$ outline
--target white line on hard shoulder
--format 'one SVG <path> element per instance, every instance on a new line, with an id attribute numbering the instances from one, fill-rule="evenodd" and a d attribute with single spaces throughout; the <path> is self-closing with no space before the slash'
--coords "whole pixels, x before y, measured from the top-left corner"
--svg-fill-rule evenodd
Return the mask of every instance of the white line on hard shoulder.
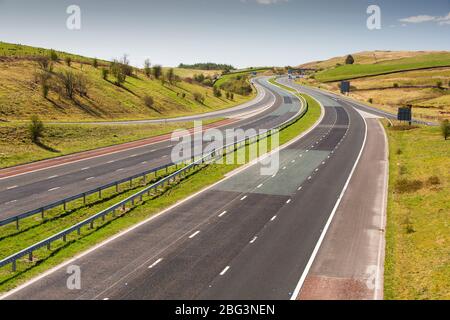
<path id="1" fill-rule="evenodd" d="M 264 185 L 262 183 L 258 185 L 257 188 L 260 188 Z"/>
<path id="2" fill-rule="evenodd" d="M 86 181 L 94 179 L 96 177 L 90 177 L 85 179 L 88 180 Z"/>
<path id="3" fill-rule="evenodd" d="M 153 264 L 148 267 L 150 269 L 154 267 L 164 259 L 160 258 L 153 263 Z"/>
<path id="4" fill-rule="evenodd" d="M 84 171 L 90 169 L 90 167 L 84 167 L 86 168 L 82 168 L 81 171 Z"/>
<path id="5" fill-rule="evenodd" d="M 246 199 L 247 197 L 248 196 L 243 196 L 240 200 L 242 201 Z"/>
<path id="6" fill-rule="evenodd" d="M 189 238 L 192 239 L 193 238 L 201 232 L 199 231 L 194 232 L 191 236 L 190 234 Z"/>
<path id="7" fill-rule="evenodd" d="M 286 204 L 289 204 L 291 201 L 291 199 L 288 199 L 286 202 Z"/>
<path id="8" fill-rule="evenodd" d="M 116 160 L 111 160 L 107 162 L 108 164 L 116 162 L 114 161 Z"/>
<path id="9" fill-rule="evenodd" d="M 7 190 L 9 190 L 19 187 L 16 185 L 14 186 L 7 187 Z"/>
<path id="10" fill-rule="evenodd" d="M 8 204 L 9 204 L 17 202 L 17 200 L 12 200 L 8 202 L 5 203 Z"/>
<path id="11" fill-rule="evenodd" d="M 58 175 L 54 175 L 47 178 L 48 179 L 52 179 L 58 177 Z"/>
<path id="12" fill-rule="evenodd" d="M 299 186 L 297 190 L 299 191 L 304 187 L 301 186 Z"/>
<path id="13" fill-rule="evenodd" d="M 220 217 L 221 217 L 227 213 L 227 211 L 223 211 L 222 213 L 217 216 Z"/>
<path id="14" fill-rule="evenodd" d="M 255 242 L 257 240 L 257 236 L 255 236 L 250 242 L 251 244 Z"/>
<path id="15" fill-rule="evenodd" d="M 226 266 L 220 274 L 222 276 L 229 270 L 230 266 L 227 266 L 227 268 Z"/>
<path id="16" fill-rule="evenodd" d="M 277 217 L 276 215 L 272 217 L 270 221 L 274 221 Z"/>
<path id="17" fill-rule="evenodd" d="M 56 188 L 52 188 L 48 190 L 49 192 L 54 191 L 58 189 L 60 189 L 60 187 L 54 187 Z"/>

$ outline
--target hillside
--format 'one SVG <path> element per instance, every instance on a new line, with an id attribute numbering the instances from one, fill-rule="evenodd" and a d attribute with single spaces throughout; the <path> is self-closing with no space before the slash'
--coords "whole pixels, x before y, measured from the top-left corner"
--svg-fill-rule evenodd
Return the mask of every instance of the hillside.
<path id="1" fill-rule="evenodd" d="M 345 57 L 338 57 L 320 62 L 313 62 L 301 66 L 315 68 L 319 71 L 299 81 L 302 83 L 319 87 L 339 93 L 339 84 L 341 79 L 351 79 L 351 97 L 379 108 L 396 114 L 398 106 L 412 105 L 415 117 L 435 121 L 450 117 L 450 92 L 449 88 L 450 76 L 450 52 L 404 52 L 376 51 L 352 54 L 355 60 L 354 65 L 343 65 L 336 67 L 336 64 L 344 64 Z M 448 65 L 449 67 L 437 67 L 440 65 Z"/>
<path id="2" fill-rule="evenodd" d="M 334 67 L 331 66 L 316 74 L 316 80 L 323 82 L 327 82 L 358 78 L 363 77 L 392 73 L 396 72 L 439 67 L 450 66 L 450 52 L 438 52 L 434 53 L 419 53 L 416 55 L 403 53 L 406 57 L 397 58 L 401 55 L 393 55 L 393 58 L 389 59 L 384 55 L 380 60 L 375 60 L 376 54 L 372 60 L 367 58 L 367 56 L 362 56 L 361 61 L 358 54 L 354 55 L 355 60 L 355 64 L 349 65 L 345 65 L 345 59 L 340 58 Z"/>
<path id="3" fill-rule="evenodd" d="M 0 42 L 0 121 L 27 120 L 34 114 L 38 114 L 43 120 L 62 121 L 89 121 L 145 119 L 180 116 L 211 111 L 230 107 L 250 99 L 253 95 L 244 96 L 236 94 L 232 100 L 224 97 L 215 97 L 212 86 L 206 86 L 194 81 L 184 79 L 200 73 L 212 76 L 217 72 L 183 69 L 174 69 L 176 79 L 172 83 L 151 77 L 147 77 L 142 70 L 130 67 L 132 71 L 132 75 L 127 76 L 124 82 L 118 86 L 116 79 L 110 69 L 110 62 L 98 60 L 95 68 L 94 59 L 56 51 L 57 61 L 54 61 L 50 72 L 46 72 L 50 78 L 50 84 L 58 82 L 61 75 L 72 74 L 76 79 L 81 78 L 85 84 L 86 94 L 76 94 L 70 98 L 61 93 L 61 84 L 52 86 L 49 91 L 47 97 L 44 97 L 43 90 L 38 80 L 42 71 L 38 62 L 39 57 L 46 57 L 50 56 L 50 50 Z M 110 72 L 105 80 L 102 74 L 104 68 Z M 69 56 L 71 61 L 69 66 L 66 60 Z M 163 68 L 164 76 L 169 68 Z"/>

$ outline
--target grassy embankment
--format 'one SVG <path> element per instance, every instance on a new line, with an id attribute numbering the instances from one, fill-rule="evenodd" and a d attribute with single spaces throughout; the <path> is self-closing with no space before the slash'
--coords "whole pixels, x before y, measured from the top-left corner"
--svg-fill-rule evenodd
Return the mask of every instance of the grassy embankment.
<path id="1" fill-rule="evenodd" d="M 211 164 L 201 170 L 191 174 L 177 184 L 167 188 L 160 193 L 149 198 L 144 198 L 144 202 L 126 212 L 118 213 L 117 217 L 102 224 L 97 222 L 93 230 L 83 229 L 81 237 L 74 234 L 68 237 L 67 242 L 54 243 L 50 252 L 43 248 L 34 253 L 35 261 L 29 263 L 26 258 L 19 262 L 17 272 L 11 273 L 10 266 L 0 269 L 0 291 L 6 291 L 56 265 L 82 251 L 118 233 L 168 207 L 188 196 L 223 178 L 226 174 L 239 167 L 239 165 Z M 22 231 L 17 232 L 10 226 L 0 229 L 0 259 L 11 254 L 75 223 L 115 203 L 142 188 L 138 186 L 133 189 L 81 208 L 75 209 L 64 214 L 60 213 L 50 214 L 43 223 L 39 217 L 25 223 Z M 310 127 L 316 122 L 320 115 L 320 107 L 315 100 L 306 96 L 309 106 L 309 110 L 303 118 L 280 132 L 280 144 L 285 143 Z M 260 143 L 265 143 L 264 139 Z"/>
<path id="2" fill-rule="evenodd" d="M 422 119 L 436 121 L 450 117 L 450 67 L 438 67 L 444 65 L 450 66 L 450 52 L 366 52 L 352 55 L 355 59 L 355 65 L 343 65 L 346 57 L 333 58 L 322 62 L 307 64 L 306 66 L 324 69 L 313 76 L 298 81 L 302 84 L 311 85 L 335 92 L 339 92 L 339 83 L 335 80 L 351 79 L 351 90 L 350 97 L 391 113 L 396 113 L 399 106 L 412 105 L 414 117 Z M 431 67 L 434 69 L 419 69 Z"/>
<path id="3" fill-rule="evenodd" d="M 102 75 L 102 68 L 109 68 L 109 62 L 99 60 L 97 69 L 94 65 L 94 59 L 56 51 L 58 61 L 53 62 L 53 68 L 50 74 L 55 82 L 58 78 L 57 75 L 69 71 L 76 75 L 82 75 L 86 78 L 88 85 L 87 96 L 76 95 L 72 100 L 58 93 L 56 89 L 51 87 L 47 98 L 42 94 L 42 90 L 36 79 L 36 73 L 40 69 L 35 57 L 50 56 L 51 50 L 26 46 L 9 44 L 0 42 L 0 121 L 13 121 L 28 120 L 32 114 L 37 114 L 45 121 L 100 121 L 146 119 L 172 117 L 202 113 L 230 107 L 248 100 L 253 96 L 243 96 L 236 94 L 233 100 L 214 96 L 212 87 L 201 85 L 195 82 L 191 83 L 182 80 L 185 76 L 204 72 L 200 70 L 175 69 L 182 81 L 171 84 L 166 81 L 164 84 L 158 79 L 146 77 L 142 70 L 134 68 L 134 76 L 126 76 L 126 80 L 121 86 L 115 85 L 116 79 L 110 73 L 105 80 Z M 149 106 L 145 101 L 145 96 L 152 96 L 154 105 Z M 193 96 L 198 93 L 204 96 L 204 101 L 199 101 Z M 70 67 L 65 60 L 69 56 L 72 60 Z M 162 71 L 167 72 L 167 68 Z"/>
<path id="4" fill-rule="evenodd" d="M 114 125 L 74 124 L 49 124 L 45 126 L 44 136 L 41 140 L 42 145 L 37 145 L 31 141 L 28 128 L 28 124 L 22 123 L 0 123 L 0 168 L 2 168 L 65 155 L 69 154 L 128 142 L 168 133 L 173 132 L 173 130 L 183 128 L 187 129 L 193 126 L 193 122 L 182 122 L 180 123 L 153 124 Z M 207 124 L 220 119 L 203 120 L 203 124 Z"/>
<path id="5" fill-rule="evenodd" d="M 385 280 L 385 299 L 450 299 L 450 173 L 449 169 L 450 149 L 450 141 L 446 141 L 442 138 L 438 127 L 415 127 L 410 130 L 401 130 L 397 127 L 386 127 L 389 140 L 390 156 L 390 175 L 386 243 Z"/>

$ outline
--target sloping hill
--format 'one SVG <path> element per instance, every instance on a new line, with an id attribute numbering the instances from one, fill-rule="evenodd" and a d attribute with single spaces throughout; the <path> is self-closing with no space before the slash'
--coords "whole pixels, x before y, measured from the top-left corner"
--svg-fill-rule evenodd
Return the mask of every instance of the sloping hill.
<path id="1" fill-rule="evenodd" d="M 355 58 L 355 63 L 351 65 L 345 65 L 345 57 L 338 57 L 319 62 L 314 62 L 302 65 L 302 67 L 314 68 L 320 70 L 315 76 L 318 81 L 327 82 L 371 76 L 413 70 L 432 68 L 437 67 L 450 66 L 450 52 L 432 52 L 422 51 L 416 52 L 398 51 L 394 52 L 388 51 L 375 51 L 373 52 L 366 52 L 358 53 L 351 55 Z"/>
<path id="2" fill-rule="evenodd" d="M 418 52 L 396 51 L 376 51 L 352 54 L 356 63 L 352 65 L 344 65 L 346 57 L 338 57 L 320 62 L 312 62 L 301 66 L 317 69 L 317 72 L 300 81 L 306 84 L 316 86 L 339 93 L 339 81 L 345 79 L 351 79 L 351 92 L 349 96 L 384 110 L 396 113 L 399 106 L 412 105 L 415 117 L 435 121 L 450 117 L 450 52 L 438 52 L 422 51 Z"/>
<path id="3" fill-rule="evenodd" d="M 94 59 L 56 51 L 57 58 L 48 74 L 51 86 L 48 94 L 45 98 L 38 76 L 41 72 L 38 61 L 39 57 L 46 57 L 50 56 L 50 50 L 0 42 L 0 120 L 6 121 L 15 120 L 29 120 L 31 115 L 38 114 L 43 120 L 64 121 L 88 121 L 146 119 L 177 116 L 195 114 L 230 107 L 250 99 L 252 95 L 246 96 L 234 95 L 233 100 L 214 96 L 213 88 L 190 81 L 183 81 L 184 77 L 191 75 L 193 71 L 183 70 L 182 74 L 178 73 L 180 80 L 172 83 L 151 77 L 147 77 L 142 70 L 133 68 L 133 76 L 127 76 L 125 82 L 120 85 L 116 84 L 116 79 L 111 73 L 104 79 L 102 70 L 110 68 L 110 62 L 98 60 L 98 65 L 94 67 Z M 76 95 L 70 98 L 61 93 L 63 84 L 57 83 L 62 75 L 69 73 L 77 77 L 81 76 L 86 83 L 86 95 Z M 71 60 L 70 67 L 65 60 L 68 56 Z M 175 69 L 175 75 L 180 70 Z M 195 74 L 203 71 L 196 70 Z M 164 68 L 163 73 L 168 71 Z"/>

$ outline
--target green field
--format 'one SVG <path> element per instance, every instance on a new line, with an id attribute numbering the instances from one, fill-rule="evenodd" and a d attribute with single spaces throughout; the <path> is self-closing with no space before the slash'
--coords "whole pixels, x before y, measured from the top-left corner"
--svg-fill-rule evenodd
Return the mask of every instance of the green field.
<path id="1" fill-rule="evenodd" d="M 93 230 L 83 230 L 80 238 L 75 234 L 69 236 L 66 243 L 62 242 L 53 244 L 50 252 L 44 249 L 34 252 L 35 261 L 30 263 L 25 259 L 17 264 L 17 272 L 11 272 L 9 266 L 0 269 L 0 291 L 6 291 L 13 288 L 27 280 L 75 255 L 155 214 L 192 194 L 221 179 L 228 173 L 236 169 L 240 165 L 211 164 L 187 177 L 179 183 L 167 188 L 160 194 L 152 198 L 145 198 L 143 203 L 121 214 L 114 219 L 109 219 L 104 223 L 97 222 Z M 22 248 L 43 239 L 49 235 L 65 228 L 124 198 L 142 188 L 137 186 L 135 189 L 127 191 L 94 204 L 71 211 L 66 214 L 59 213 L 49 217 L 47 221 L 42 222 L 39 217 L 33 218 L 24 225 L 24 229 L 18 232 L 14 230 L 14 226 L 0 228 L 0 247 L 1 257 L 5 257 Z M 280 132 L 280 144 L 284 144 L 312 126 L 319 119 L 321 111 L 320 107 L 316 101 L 305 95 L 309 107 L 308 111 L 304 117 Z"/>
<path id="2" fill-rule="evenodd" d="M 352 79 L 369 76 L 378 75 L 410 70 L 424 69 L 434 67 L 450 66 L 450 53 L 432 53 L 430 54 L 398 59 L 388 60 L 373 64 L 358 64 L 358 62 L 352 65 L 345 65 L 339 66 L 319 72 L 315 76 L 316 80 L 323 82 L 340 81 L 338 80 Z"/>
<path id="3" fill-rule="evenodd" d="M 418 299 L 423 300 L 450 299 L 450 173 L 449 169 L 450 149 L 450 141 L 445 141 L 440 134 L 440 127 L 414 127 L 410 130 L 399 130 L 402 128 L 385 126 L 389 140 L 390 160 L 390 173 L 387 221 L 385 273 L 385 299 Z"/>
<path id="4" fill-rule="evenodd" d="M 272 68 L 268 68 L 264 67 L 266 68 L 259 68 L 244 70 L 246 71 L 231 72 L 222 76 L 216 81 L 214 85 L 219 88 L 221 86 L 225 83 L 234 79 L 239 76 L 246 76 L 252 73 L 253 72 L 258 72 L 256 73 L 264 72 L 271 69 Z"/>

